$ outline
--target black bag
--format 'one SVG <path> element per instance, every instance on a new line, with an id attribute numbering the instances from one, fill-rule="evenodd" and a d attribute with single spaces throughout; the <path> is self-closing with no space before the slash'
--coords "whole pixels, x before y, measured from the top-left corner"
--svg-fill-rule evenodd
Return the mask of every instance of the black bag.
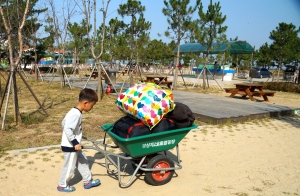
<path id="1" fill-rule="evenodd" d="M 114 123 L 114 125 L 111 131 L 112 132 L 117 135 L 123 138 L 130 138 L 138 136 L 146 135 L 148 134 L 162 132 L 164 131 L 176 129 L 177 127 L 175 123 L 172 119 L 164 118 L 151 130 L 150 130 L 148 126 L 144 125 L 141 121 L 135 118 L 128 115 L 122 117 Z"/>
<path id="2" fill-rule="evenodd" d="M 189 127 L 190 126 L 194 123 L 195 119 L 195 117 L 193 113 L 190 108 L 186 105 L 180 102 L 175 102 L 176 106 L 175 106 L 174 110 L 173 110 L 165 115 L 165 118 L 169 118 L 173 120 L 174 120 L 175 124 L 176 124 L 177 128 Z"/>
<path id="3" fill-rule="evenodd" d="M 155 133 L 171 130 L 176 129 L 177 127 L 174 121 L 174 120 L 167 118 L 162 118 L 162 120 L 153 128 L 152 128 L 151 132 L 154 133 Z"/>
<path id="4" fill-rule="evenodd" d="M 127 115 L 123 117 L 122 117 L 114 123 L 114 125 L 111 131 L 112 132 L 117 135 L 123 138 L 128 138 L 145 135 L 150 134 L 152 134 L 151 133 L 150 129 L 139 120 L 132 117 L 128 115 Z"/>

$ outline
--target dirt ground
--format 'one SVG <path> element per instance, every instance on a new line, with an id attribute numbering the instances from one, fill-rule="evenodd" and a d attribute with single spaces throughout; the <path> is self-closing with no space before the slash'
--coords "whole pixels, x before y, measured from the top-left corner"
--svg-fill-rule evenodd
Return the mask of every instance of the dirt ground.
<path id="1" fill-rule="evenodd" d="M 253 195 L 300 195 L 299 183 L 300 179 L 300 150 L 299 146 L 300 138 L 300 116 L 278 119 L 266 119 L 232 125 L 220 126 L 208 125 L 200 127 L 189 132 L 185 138 L 179 143 L 182 169 L 178 170 L 170 182 L 161 186 L 153 186 L 144 182 L 144 174 L 136 176 L 132 185 L 128 188 L 119 188 L 116 176 L 107 174 L 104 158 L 98 150 L 84 150 L 89 159 L 93 178 L 101 178 L 101 186 L 87 190 L 83 188 L 80 176 L 77 172 L 71 182 L 77 189 L 72 195 L 81 195 L 85 194 L 94 195 L 98 194 L 121 195 L 168 195 L 172 192 L 172 195 L 238 195 L 242 196 Z M 51 148 L 34 150 L 12 151 L 0 159 L 0 174 L 1 184 L 0 195 L 68 195 L 57 192 L 56 188 L 63 160 L 63 155 L 57 146 Z M 121 161 L 121 178 L 124 183 L 128 180 L 133 171 L 131 165 L 126 161 Z M 175 154 L 174 149 L 170 153 Z"/>
<path id="2" fill-rule="evenodd" d="M 76 186 L 76 191 L 69 195 L 81 195 L 85 194 L 94 195 L 152 195 L 235 195 L 243 196 L 258 195 L 300 195 L 300 150 L 299 146 L 300 138 L 300 116 L 296 115 L 292 117 L 286 117 L 278 119 L 261 119 L 243 123 L 223 125 L 203 125 L 189 132 L 179 145 L 182 169 L 178 170 L 169 183 L 161 186 L 153 186 L 144 182 L 144 174 L 135 176 L 133 183 L 129 188 L 120 188 L 116 176 L 108 174 L 105 167 L 105 160 L 99 150 L 88 149 L 84 150 L 89 159 L 93 178 L 101 178 L 101 186 L 87 190 L 83 188 L 80 175 L 76 173 L 70 184 Z M 68 195 L 58 192 L 56 188 L 64 156 L 57 145 L 52 147 L 28 149 L 8 152 L 0 158 L 0 174 L 1 184 L 0 195 Z M 270 98 L 269 104 L 276 104 L 300 108 L 298 94 L 277 92 L 275 96 Z M 128 161 L 121 161 L 121 178 L 123 182 L 127 181 L 133 172 L 131 165 Z M 221 92 L 210 93 L 219 96 L 228 96 L 228 94 Z M 120 151 L 111 150 L 116 154 Z M 169 152 L 175 154 L 175 149 Z"/>

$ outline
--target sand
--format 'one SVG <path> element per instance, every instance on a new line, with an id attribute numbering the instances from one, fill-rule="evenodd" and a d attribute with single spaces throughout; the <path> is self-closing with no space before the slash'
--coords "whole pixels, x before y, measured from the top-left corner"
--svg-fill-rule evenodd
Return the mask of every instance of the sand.
<path id="1" fill-rule="evenodd" d="M 206 125 L 190 131 L 187 135 L 179 144 L 182 163 L 182 169 L 178 170 L 170 182 L 161 186 L 148 185 L 144 180 L 144 175 L 137 175 L 132 185 L 127 188 L 120 188 L 117 179 L 113 176 L 107 174 L 104 164 L 104 159 L 98 151 L 91 149 L 84 150 L 90 161 L 91 169 L 94 178 L 101 178 L 101 186 L 86 190 L 83 187 L 80 176 L 77 172 L 71 182 L 77 190 L 72 193 L 61 193 L 56 190 L 57 183 L 63 161 L 63 155 L 58 147 L 46 148 L 33 151 L 29 150 L 13 151 L 0 158 L 0 178 L 1 184 L 0 195 L 68 195 L 121 195 L 195 195 L 238 195 L 242 196 L 251 195 L 300 195 L 300 116 L 277 119 L 266 119 L 237 124 L 230 124 L 225 126 L 215 125 Z M 131 164 L 123 165 L 128 173 L 132 173 Z M 122 177 L 123 181 L 129 180 L 127 175 Z"/>

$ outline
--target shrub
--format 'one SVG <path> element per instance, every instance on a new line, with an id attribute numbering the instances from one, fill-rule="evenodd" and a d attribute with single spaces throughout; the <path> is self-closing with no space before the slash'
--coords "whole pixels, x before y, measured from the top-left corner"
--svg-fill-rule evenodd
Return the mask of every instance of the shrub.
<path id="1" fill-rule="evenodd" d="M 262 84 L 264 84 L 264 89 L 266 89 L 276 91 L 291 92 L 296 93 L 300 93 L 300 85 L 286 82 L 267 82 Z"/>

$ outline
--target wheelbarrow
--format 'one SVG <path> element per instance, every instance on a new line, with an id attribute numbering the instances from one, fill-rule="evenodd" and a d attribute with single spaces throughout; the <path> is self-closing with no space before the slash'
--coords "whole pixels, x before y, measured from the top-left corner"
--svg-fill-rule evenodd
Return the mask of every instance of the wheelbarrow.
<path id="1" fill-rule="evenodd" d="M 83 149 L 93 149 L 103 153 L 105 160 L 105 165 L 108 174 L 114 174 L 118 176 L 119 186 L 123 188 L 128 187 L 132 184 L 135 178 L 136 174 L 145 172 L 145 177 L 144 179 L 148 184 L 156 186 L 163 185 L 169 182 L 172 178 L 175 171 L 176 170 L 182 169 L 178 143 L 185 137 L 189 131 L 198 127 L 198 126 L 194 124 L 189 127 L 182 128 L 151 134 L 129 138 L 122 138 L 112 132 L 113 124 L 105 124 L 100 127 L 106 132 L 102 142 L 90 139 L 91 138 L 83 137 L 83 138 L 89 141 L 94 145 L 90 146 L 84 146 Z M 121 161 L 126 160 L 130 161 L 134 171 L 127 182 L 122 182 L 121 177 Z M 168 155 L 167 151 L 174 148 L 176 146 L 176 160 L 174 160 Z M 109 148 L 115 148 L 118 147 L 124 152 L 119 154 L 108 151 Z M 106 133 L 108 134 L 115 145 L 111 145 L 106 142 Z M 117 173 L 113 170 L 110 169 L 110 164 L 117 168 Z"/>

